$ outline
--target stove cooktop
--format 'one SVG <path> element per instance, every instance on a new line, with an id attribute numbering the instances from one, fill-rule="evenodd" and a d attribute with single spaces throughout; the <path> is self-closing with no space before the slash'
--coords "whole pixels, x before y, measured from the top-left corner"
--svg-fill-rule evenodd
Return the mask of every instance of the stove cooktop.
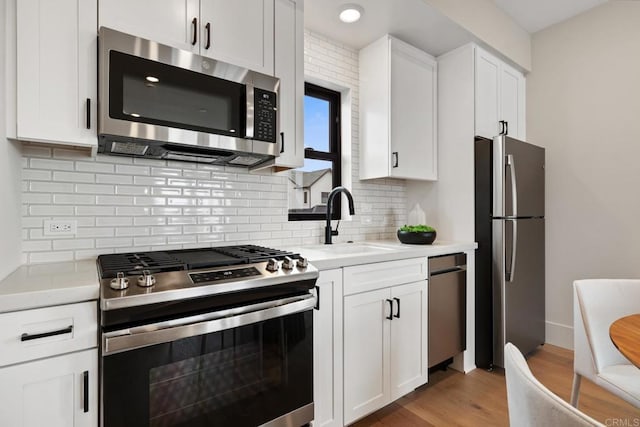
<path id="1" fill-rule="evenodd" d="M 139 274 L 143 271 L 154 273 L 173 271 L 192 270 L 205 268 L 220 267 L 260 262 L 275 259 L 281 261 L 286 257 L 297 259 L 299 255 L 291 252 L 253 245 L 228 246 L 194 249 L 142 252 L 100 255 L 97 261 L 101 279 L 115 278 L 119 272 L 126 276 Z"/>
<path id="2" fill-rule="evenodd" d="M 174 304 L 178 301 L 183 301 L 218 295 L 263 289 L 305 282 L 311 287 L 319 275 L 317 269 L 310 265 L 305 258 L 296 253 L 253 245 L 230 246 L 193 249 L 109 254 L 98 256 L 97 264 L 101 280 L 100 295 L 100 307 L 104 311 L 162 303 Z"/>

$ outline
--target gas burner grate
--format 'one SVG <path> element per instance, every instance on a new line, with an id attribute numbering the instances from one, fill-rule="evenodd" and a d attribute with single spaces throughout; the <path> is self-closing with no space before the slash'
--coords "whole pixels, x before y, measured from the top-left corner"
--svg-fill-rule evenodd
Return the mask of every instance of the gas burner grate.
<path id="1" fill-rule="evenodd" d="M 253 245 L 237 245 L 231 246 L 162 251 L 102 255 L 98 257 L 98 263 L 101 279 L 115 278 L 120 271 L 126 275 L 138 275 L 143 270 L 148 270 L 152 273 L 219 267 L 259 262 L 274 258 L 281 261 L 286 256 L 298 259 L 299 255 L 291 252 Z"/>
<path id="2" fill-rule="evenodd" d="M 267 260 L 271 258 L 275 258 L 279 260 L 283 259 L 285 256 L 289 256 L 293 258 L 297 258 L 297 255 L 292 252 L 279 250 L 255 245 L 237 245 L 237 246 L 215 247 L 214 250 L 225 255 L 238 258 L 244 258 L 248 259 L 248 262 L 259 262 Z"/>
<path id="3" fill-rule="evenodd" d="M 173 271 L 184 270 L 185 266 L 183 262 L 165 252 L 148 252 L 144 253 L 136 253 L 114 254 L 102 255 L 98 257 L 98 264 L 100 268 L 100 274 L 102 278 L 115 278 L 118 272 L 122 272 L 126 275 L 133 275 L 138 274 L 143 270 L 148 270 L 153 273 L 168 271 Z"/>

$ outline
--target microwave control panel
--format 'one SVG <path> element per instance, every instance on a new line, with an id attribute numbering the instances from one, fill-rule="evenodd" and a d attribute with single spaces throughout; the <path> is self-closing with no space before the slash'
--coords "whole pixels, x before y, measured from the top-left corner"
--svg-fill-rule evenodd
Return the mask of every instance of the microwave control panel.
<path id="1" fill-rule="evenodd" d="M 276 93 L 257 88 L 254 88 L 254 106 L 255 110 L 254 123 L 254 139 L 264 141 L 276 143 L 276 100 Z"/>

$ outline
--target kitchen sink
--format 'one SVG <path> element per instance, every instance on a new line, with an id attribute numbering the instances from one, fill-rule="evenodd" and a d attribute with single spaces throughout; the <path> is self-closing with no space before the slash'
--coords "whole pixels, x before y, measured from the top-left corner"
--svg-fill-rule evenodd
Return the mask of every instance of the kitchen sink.
<path id="1" fill-rule="evenodd" d="M 303 249 L 317 251 L 328 252 L 339 255 L 365 254 L 368 253 L 378 253 L 392 250 L 395 248 L 365 243 L 336 243 L 328 245 L 323 244 L 317 245 L 312 245 L 304 246 Z"/>

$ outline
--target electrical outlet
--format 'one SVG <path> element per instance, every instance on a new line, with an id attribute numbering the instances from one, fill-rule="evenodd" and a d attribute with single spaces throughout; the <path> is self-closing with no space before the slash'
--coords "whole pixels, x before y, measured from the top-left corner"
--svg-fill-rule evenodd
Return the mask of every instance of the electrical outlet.
<path id="1" fill-rule="evenodd" d="M 53 236 L 60 236 L 75 235 L 77 230 L 77 221 L 73 220 L 44 220 L 44 235 Z"/>

